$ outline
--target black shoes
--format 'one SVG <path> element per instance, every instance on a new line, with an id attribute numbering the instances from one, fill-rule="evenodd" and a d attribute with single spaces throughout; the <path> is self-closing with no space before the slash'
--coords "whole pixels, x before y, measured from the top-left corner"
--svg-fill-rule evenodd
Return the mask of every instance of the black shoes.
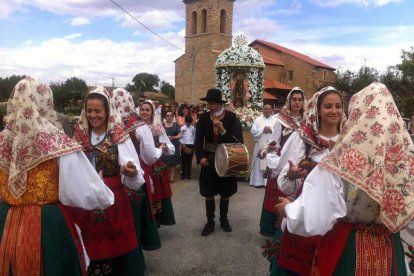
<path id="1" fill-rule="evenodd" d="M 214 229 L 215 223 L 213 222 L 207 222 L 205 226 L 204 227 L 204 228 L 201 233 L 201 236 L 207 236 L 211 234 L 213 231 L 214 233 Z"/>
<path id="2" fill-rule="evenodd" d="M 232 232 L 232 229 L 227 218 L 225 219 L 220 219 L 220 225 L 222 229 L 226 232 Z"/>

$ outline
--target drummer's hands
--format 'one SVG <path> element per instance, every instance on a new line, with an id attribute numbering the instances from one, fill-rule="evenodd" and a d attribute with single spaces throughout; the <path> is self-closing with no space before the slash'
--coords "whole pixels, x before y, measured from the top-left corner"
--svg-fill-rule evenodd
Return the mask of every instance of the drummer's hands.
<path id="1" fill-rule="evenodd" d="M 200 165 L 203 166 L 203 167 L 208 166 L 209 163 L 207 158 L 202 158 L 200 161 Z"/>
<path id="2" fill-rule="evenodd" d="M 213 123 L 215 124 L 213 125 L 219 129 L 219 132 L 224 132 L 225 130 L 223 124 L 220 120 L 216 119 L 214 119 Z"/>
<path id="3" fill-rule="evenodd" d="M 278 197 L 279 203 L 275 205 L 275 208 L 279 214 L 283 217 L 286 217 L 285 208 L 287 204 L 291 203 L 292 202 L 288 199 L 283 197 Z"/>
<path id="4" fill-rule="evenodd" d="M 287 173 L 287 177 L 289 180 L 293 180 L 302 178 L 306 176 L 307 174 L 307 170 L 306 170 L 294 165 L 293 164 L 291 160 L 288 160 L 289 164 L 289 169 Z"/>

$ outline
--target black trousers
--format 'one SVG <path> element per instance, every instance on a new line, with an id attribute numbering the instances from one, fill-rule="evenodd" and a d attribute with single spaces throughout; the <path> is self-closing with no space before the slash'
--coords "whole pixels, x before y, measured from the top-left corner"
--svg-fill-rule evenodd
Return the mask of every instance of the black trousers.
<path id="1" fill-rule="evenodd" d="M 181 176 L 186 177 L 191 177 L 192 162 L 193 156 L 193 152 L 192 154 L 188 154 L 183 151 L 181 151 L 181 166 L 182 172 Z M 185 146 L 190 147 L 188 148 L 194 149 L 194 145 L 190 145 L 186 144 Z"/>

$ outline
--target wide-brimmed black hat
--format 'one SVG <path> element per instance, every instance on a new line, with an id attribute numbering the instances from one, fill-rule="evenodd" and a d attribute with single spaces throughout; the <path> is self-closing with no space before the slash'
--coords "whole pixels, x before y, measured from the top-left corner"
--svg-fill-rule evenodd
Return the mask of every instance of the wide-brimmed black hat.
<path id="1" fill-rule="evenodd" d="M 226 103 L 226 101 L 222 99 L 222 92 L 218 89 L 214 88 L 207 90 L 207 96 L 203 98 L 200 98 L 200 100 L 205 101 L 213 101 L 222 103 Z"/>

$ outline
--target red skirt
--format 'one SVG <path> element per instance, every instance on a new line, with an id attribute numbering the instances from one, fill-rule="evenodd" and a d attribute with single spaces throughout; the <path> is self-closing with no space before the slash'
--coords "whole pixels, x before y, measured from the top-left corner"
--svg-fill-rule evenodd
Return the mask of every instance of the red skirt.
<path id="1" fill-rule="evenodd" d="M 278 265 L 283 268 L 292 272 L 296 273 L 300 275 L 311 275 L 312 266 L 318 247 L 322 238 L 321 236 L 315 236 L 305 237 L 289 233 L 287 229 L 284 230 L 280 251 L 278 258 Z"/>
<path id="2" fill-rule="evenodd" d="M 91 260 L 98 260 L 121 256 L 137 248 L 138 244 L 132 213 L 130 202 L 127 193 L 122 185 L 120 176 L 104 177 L 104 183 L 108 186 L 114 194 L 115 200 L 115 204 L 103 210 L 93 210 L 89 211 L 78 208 L 67 207 L 75 223 L 80 227 L 82 236 L 86 250 Z"/>
<path id="3" fill-rule="evenodd" d="M 268 211 L 274 214 L 278 213 L 277 212 L 275 206 L 275 205 L 279 203 L 278 197 L 287 197 L 287 195 L 280 191 L 278 187 L 277 181 L 277 177 L 273 179 L 270 179 L 270 176 L 267 180 L 263 205 L 263 208 Z"/>
<path id="4" fill-rule="evenodd" d="M 152 200 L 155 201 L 160 201 L 163 199 L 172 197 L 172 194 L 169 174 L 168 169 L 164 162 L 161 159 L 157 160 L 155 164 L 151 166 L 151 169 L 150 174 L 153 181 L 153 184 L 154 190 L 152 194 Z"/>

